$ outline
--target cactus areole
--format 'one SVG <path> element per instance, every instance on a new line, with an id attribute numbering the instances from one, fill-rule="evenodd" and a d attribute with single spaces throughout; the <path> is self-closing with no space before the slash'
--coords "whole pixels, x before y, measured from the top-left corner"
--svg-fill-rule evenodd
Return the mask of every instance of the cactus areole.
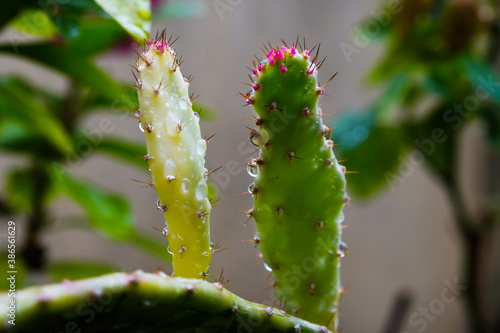
<path id="1" fill-rule="evenodd" d="M 136 68 L 138 73 L 136 85 L 138 89 L 140 108 L 136 113 L 140 121 L 139 126 L 145 135 L 147 146 L 147 159 L 152 177 L 153 185 L 159 197 L 158 208 L 164 213 L 167 228 L 164 232 L 168 238 L 170 251 L 173 256 L 173 269 L 176 276 L 187 278 L 205 278 L 211 258 L 209 223 L 209 216 L 211 205 L 207 197 L 207 170 L 204 165 L 204 159 L 207 143 L 201 138 L 198 113 L 193 112 L 192 105 L 188 92 L 189 81 L 182 76 L 179 67 L 181 62 L 176 58 L 176 54 L 163 33 L 157 39 L 148 41 L 143 52 L 139 54 Z"/>
<path id="2" fill-rule="evenodd" d="M 257 111 L 256 128 L 250 131 L 250 141 L 260 148 L 259 156 L 251 160 L 248 166 L 249 173 L 256 180 L 248 188 L 253 197 L 254 209 L 250 211 L 256 222 L 257 234 L 255 239 L 263 255 L 265 267 L 274 274 L 277 298 L 286 304 L 287 311 L 304 319 L 336 329 L 340 286 L 339 274 L 340 258 L 344 252 L 339 251 L 342 222 L 344 218 L 342 209 L 346 201 L 345 167 L 340 166 L 332 150 L 334 145 L 328 128 L 322 122 L 323 113 L 318 106 L 318 99 L 324 92 L 317 82 L 318 52 L 314 58 L 304 46 L 286 45 L 279 48 L 265 48 L 266 59 L 253 65 L 251 79 L 252 91 L 240 95 Z"/>

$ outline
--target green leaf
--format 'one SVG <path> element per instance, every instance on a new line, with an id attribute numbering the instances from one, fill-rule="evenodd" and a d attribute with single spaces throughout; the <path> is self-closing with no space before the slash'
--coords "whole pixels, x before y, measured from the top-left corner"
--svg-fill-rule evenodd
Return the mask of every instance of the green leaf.
<path id="1" fill-rule="evenodd" d="M 138 41 L 143 41 L 148 39 L 151 27 L 151 6 L 149 0 L 94 0 L 98 4 L 112 17 L 133 37 Z"/>
<path id="2" fill-rule="evenodd" d="M 366 111 L 352 111 L 344 112 L 339 118 L 333 133 L 335 141 L 341 144 L 335 147 L 340 160 L 346 160 L 344 163 L 348 170 L 355 171 L 359 173 L 350 175 L 347 182 L 349 190 L 357 196 L 367 198 L 374 195 L 389 184 L 386 179 L 386 175 L 394 172 L 400 163 L 400 157 L 404 152 L 405 148 L 401 140 L 402 136 L 398 129 L 377 123 L 375 116 L 376 111 L 370 110 Z"/>
<path id="3" fill-rule="evenodd" d="M 135 109 L 137 106 L 136 101 L 137 99 L 135 90 L 133 96 L 130 85 L 122 85 L 113 80 L 109 75 L 99 68 L 89 59 L 78 52 L 66 47 L 60 45 L 47 43 L 28 45 L 19 46 L 16 53 L 10 46 L 1 46 L 0 51 L 23 56 L 48 66 L 68 76 L 77 82 L 82 84 L 94 90 L 101 92 L 108 102 L 116 107 L 131 109 Z"/>
<path id="4" fill-rule="evenodd" d="M 77 37 L 69 41 L 69 47 L 75 51 L 87 55 L 91 55 L 108 50 L 118 42 L 128 37 L 126 32 L 115 20 L 98 17 L 86 18 L 79 17 L 78 20 L 79 33 Z M 99 35 L 99 39 L 95 37 Z"/>
<path id="5" fill-rule="evenodd" d="M 34 187 L 36 183 L 36 179 L 33 179 L 34 175 L 30 170 L 22 169 L 16 169 L 7 174 L 6 179 L 6 190 L 9 206 L 18 211 L 27 211 L 31 210 L 35 191 Z"/>
<path id="6" fill-rule="evenodd" d="M 72 151 L 72 142 L 70 137 L 63 127 L 58 118 L 51 114 L 51 111 L 43 107 L 33 95 L 32 96 L 25 90 L 11 83 L 11 81 L 5 78 L 0 78 L 0 115 L 12 119 L 16 119 L 18 123 L 24 123 L 24 125 L 35 133 L 51 142 L 53 145 L 63 153 L 68 153 Z M 18 126 L 16 133 L 18 135 L 22 132 Z M 9 133 L 11 136 L 13 133 Z"/>
<path id="7" fill-rule="evenodd" d="M 99 151 L 108 154 L 114 157 L 118 158 L 142 168 L 145 168 L 148 164 L 140 157 L 146 154 L 146 147 L 143 145 L 125 141 L 125 140 L 114 139 L 108 138 L 104 138 L 100 144 L 96 146 L 98 152 Z"/>
<path id="8" fill-rule="evenodd" d="M 489 104 L 479 109 L 479 115 L 483 122 L 486 129 L 487 137 L 492 147 L 496 149 L 500 149 L 500 106 L 496 105 Z"/>
<path id="9" fill-rule="evenodd" d="M 52 177 L 54 186 L 80 206 L 86 213 L 89 223 L 96 229 L 112 239 L 118 240 L 125 239 L 130 236 L 133 231 L 134 224 L 131 210 L 127 201 L 120 196 L 104 190 L 86 181 L 78 180 L 68 175 L 68 172 L 53 162 L 52 169 Z"/>
<path id="10" fill-rule="evenodd" d="M 161 20 L 159 19 L 176 18 L 201 17 L 205 16 L 209 10 L 207 3 L 201 0 L 188 1 L 184 1 L 180 0 L 174 1 L 170 0 L 165 2 L 159 9 L 160 10 L 155 10 L 154 16 L 154 20 Z"/>
<path id="11" fill-rule="evenodd" d="M 471 86 L 475 88 L 481 87 L 483 92 L 489 93 L 489 97 L 493 98 L 497 103 L 500 102 L 500 79 L 496 73 L 495 69 L 487 64 L 479 60 L 475 59 L 471 57 L 466 57 L 468 58 L 464 58 L 463 63 L 465 70 L 467 76 Z"/>
<path id="12" fill-rule="evenodd" d="M 119 269 L 108 264 L 88 261 L 76 261 L 73 260 L 69 261 L 63 261 L 52 263 L 46 268 L 55 281 L 60 281 L 63 279 L 74 280 L 94 277 L 116 272 L 120 270 Z"/>
<path id="13" fill-rule="evenodd" d="M 25 9 L 17 16 L 11 21 L 10 20 L 10 25 L 21 32 L 35 36 L 52 38 L 56 36 L 60 33 L 55 25 L 54 25 L 49 16 L 46 12 L 40 9 Z"/>

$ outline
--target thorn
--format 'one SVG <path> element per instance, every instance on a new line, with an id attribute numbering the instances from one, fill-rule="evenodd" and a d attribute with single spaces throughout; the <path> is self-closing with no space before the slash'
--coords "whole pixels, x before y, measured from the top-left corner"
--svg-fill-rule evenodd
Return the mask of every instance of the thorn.
<path id="1" fill-rule="evenodd" d="M 208 199 L 212 207 L 213 208 L 217 207 L 218 204 L 221 199 L 219 196 L 218 198 L 214 199 L 216 198 L 212 198 Z"/>
<path id="2" fill-rule="evenodd" d="M 228 280 L 224 280 L 223 273 L 224 269 L 222 267 L 221 272 L 219 276 L 215 281 L 215 283 L 219 283 L 221 285 L 225 288 L 227 285 L 229 281 L 229 278 Z"/>
<path id="3" fill-rule="evenodd" d="M 142 79 L 137 77 L 136 73 L 133 70 L 132 72 L 135 82 L 134 84 L 137 89 L 140 90 L 143 88 L 143 84 Z"/>
<path id="4" fill-rule="evenodd" d="M 142 187 L 147 187 L 152 188 L 154 187 L 154 183 L 152 181 L 148 181 L 146 182 L 134 179 L 130 179 L 133 181 L 143 184 L 147 185 Z"/>
<path id="5" fill-rule="evenodd" d="M 218 171 L 223 167 L 221 166 L 220 166 L 212 171 L 208 170 L 209 172 L 207 173 L 207 177 L 209 177 L 214 173 Z"/>
<path id="6" fill-rule="evenodd" d="M 168 231 L 167 227 L 166 227 L 161 230 L 155 227 L 152 228 L 157 231 L 158 231 L 163 234 L 166 238 L 168 235 Z"/>
<path id="7" fill-rule="evenodd" d="M 203 219 L 209 215 L 209 212 L 203 211 L 199 211 L 196 213 L 196 217 L 199 219 Z"/>
<path id="8" fill-rule="evenodd" d="M 156 96 L 158 96 L 161 91 L 162 90 L 164 89 L 161 88 L 162 84 L 162 80 L 161 80 L 157 88 L 155 88 L 157 89 L 153 88 L 155 95 Z"/>
<path id="9" fill-rule="evenodd" d="M 208 143 L 216 134 L 215 132 L 214 134 L 207 138 L 207 134 L 205 135 L 204 140 Z"/>
<path id="10" fill-rule="evenodd" d="M 171 35 L 168 40 L 167 43 L 168 41 L 169 46 L 171 46 L 178 40 L 180 36 L 177 36 L 172 42 L 171 40 L 173 36 Z"/>
<path id="11" fill-rule="evenodd" d="M 216 242 L 212 248 L 212 253 L 223 252 L 221 251 L 229 250 L 229 248 L 221 248 L 219 241 L 217 244 Z"/>
<path id="12" fill-rule="evenodd" d="M 243 242 L 250 242 L 255 244 L 255 248 L 261 241 L 260 237 L 256 236 L 253 239 L 249 240 L 243 240 Z"/>
<path id="13" fill-rule="evenodd" d="M 253 208 L 246 211 L 242 210 L 239 211 L 242 212 L 248 217 L 248 218 L 246 222 L 244 224 L 245 227 L 247 224 L 253 216 Z"/>
<path id="14" fill-rule="evenodd" d="M 290 48 L 289 47 L 284 40 L 285 39 L 281 39 L 282 42 L 286 48 Z"/>
<path id="15" fill-rule="evenodd" d="M 189 97 L 191 102 L 194 102 L 200 95 L 201 94 L 195 95 L 197 96 L 194 96 L 194 92 L 193 91 Z"/>
<path id="16" fill-rule="evenodd" d="M 194 76 L 190 74 L 191 75 L 189 75 L 185 78 L 183 79 L 190 84 L 195 77 Z"/>
<path id="17" fill-rule="evenodd" d="M 294 158 L 301 159 L 300 157 L 296 156 L 294 152 L 292 151 L 291 151 L 287 153 L 287 156 L 289 164 L 290 165 L 291 160 L 296 159 Z"/>
<path id="18" fill-rule="evenodd" d="M 184 128 L 188 125 L 190 121 L 189 120 L 186 124 L 182 125 L 182 120 L 177 126 L 177 130 L 180 134 Z"/>
<path id="19" fill-rule="evenodd" d="M 325 61 L 327 57 L 326 55 L 319 63 L 316 67 L 318 70 L 321 68 Z"/>

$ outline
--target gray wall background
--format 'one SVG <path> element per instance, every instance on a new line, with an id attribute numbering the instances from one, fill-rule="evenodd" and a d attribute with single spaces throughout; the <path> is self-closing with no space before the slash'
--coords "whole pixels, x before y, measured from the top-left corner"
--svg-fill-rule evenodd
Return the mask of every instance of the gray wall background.
<path id="1" fill-rule="evenodd" d="M 339 47 L 342 42 L 352 44 L 353 27 L 377 8 L 379 3 L 373 0 L 344 1 L 222 0 L 231 9 L 219 15 L 215 5 L 218 1 L 200 1 L 205 5 L 200 17 L 184 19 L 170 19 L 166 22 L 156 22 L 153 31 L 167 27 L 169 32 L 180 37 L 174 48 L 186 59 L 182 67 L 183 74 L 195 74 L 190 90 L 201 94 L 198 100 L 219 110 L 217 121 L 202 124 L 202 133 L 218 133 L 208 146 L 207 167 L 223 166 L 219 176 L 229 174 L 228 162 L 238 166 L 220 192 L 222 199 L 212 214 L 212 240 L 230 249 L 214 255 L 211 267 L 216 276 L 223 267 L 225 277 L 230 280 L 227 288 L 248 300 L 273 304 L 271 278 L 257 257 L 258 250 L 243 240 L 252 238 L 255 231 L 253 220 L 245 226 L 246 217 L 238 211 L 251 208 L 251 196 L 234 194 L 244 192 L 251 181 L 244 168 L 252 146 L 239 144 L 248 141 L 247 123 L 241 116 L 252 116 L 251 108 L 241 108 L 242 100 L 231 93 L 247 89 L 238 82 L 247 82 L 247 67 L 264 42 L 279 43 L 281 38 L 292 43 L 298 35 L 305 36 L 309 47 L 321 42 L 321 53 L 328 56 L 319 74 L 323 83 L 336 71 L 341 72 L 327 89 L 332 98 L 321 98 L 323 111 L 341 116 L 343 108 L 361 107 L 377 95 L 377 91 L 369 90 L 362 84 L 365 73 L 383 52 L 374 42 L 347 60 Z M 342 280 L 346 291 L 341 306 L 341 324 L 343 332 L 381 332 L 395 295 L 399 290 L 409 290 L 416 296 L 404 321 L 406 332 L 465 332 L 462 305 L 459 300 L 450 304 L 422 331 L 423 325 L 412 325 L 409 320 L 410 314 L 440 298 L 447 281 L 454 281 L 459 275 L 459 241 L 446 199 L 441 189 L 424 167 L 419 167 L 392 191 L 387 190 L 370 202 L 351 201 L 355 209 L 347 207 L 345 211 L 348 228 L 344 229 L 344 239 L 349 247 L 349 253 L 342 263 Z M 161 237 L 152 227 L 162 228 L 163 216 L 155 209 L 156 195 L 153 190 L 144 189 L 129 179 L 148 179 L 147 173 L 98 155 L 70 169 L 74 174 L 126 195 L 132 203 L 138 224 L 153 237 Z M 113 262 L 125 270 L 142 269 L 148 272 L 166 265 L 134 249 L 111 243 L 89 232 L 53 228 L 44 239 L 54 259 L 79 258 L 96 258 Z M 477 208 L 483 203 L 486 189 L 484 169 L 488 159 L 479 127 L 470 127 L 463 140 L 463 167 L 461 171 L 466 197 Z M 63 78 L 45 69 L 2 55 L 0 59 L 0 73 L 22 73 L 40 84 L 64 91 L 66 84 Z M 101 112 L 85 120 L 88 130 L 95 128 L 103 117 L 111 119 L 116 128 L 112 135 L 145 142 L 135 120 Z M 100 65 L 118 79 L 132 80 L 128 64 L 134 63 L 135 55 L 112 53 L 99 59 Z M 69 222 L 80 211 L 68 201 L 58 200 L 52 215 L 59 226 Z M 23 161 L 13 156 L 1 156 L 0 173 Z M 484 281 L 487 289 L 494 281 Z"/>

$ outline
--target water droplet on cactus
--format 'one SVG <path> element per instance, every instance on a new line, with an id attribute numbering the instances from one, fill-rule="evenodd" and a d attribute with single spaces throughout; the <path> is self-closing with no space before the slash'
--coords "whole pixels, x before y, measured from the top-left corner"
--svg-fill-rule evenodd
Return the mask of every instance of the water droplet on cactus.
<path id="1" fill-rule="evenodd" d="M 253 144 L 257 146 L 264 146 L 269 140 L 269 134 L 266 129 L 258 129 L 260 130 L 255 129 L 251 132 L 250 139 Z"/>
<path id="2" fill-rule="evenodd" d="M 341 224 L 344 220 L 345 217 L 343 211 L 340 211 L 340 212 L 335 221 L 336 223 Z"/>
<path id="3" fill-rule="evenodd" d="M 212 242 L 210 242 L 210 249 L 212 252 L 215 248 L 215 244 Z"/>
<path id="4" fill-rule="evenodd" d="M 159 199 L 158 199 L 156 203 L 158 209 L 161 210 L 161 207 L 162 205 Z"/>
<path id="5" fill-rule="evenodd" d="M 197 151 L 200 156 L 205 156 L 207 147 L 206 141 L 202 139 L 199 139 L 197 143 Z"/>
<path id="6" fill-rule="evenodd" d="M 179 99 L 179 103 L 178 105 L 181 110 L 187 110 L 190 104 L 190 101 L 188 97 L 186 96 L 184 96 Z"/>
<path id="7" fill-rule="evenodd" d="M 165 162 L 164 169 L 164 174 L 167 175 L 172 175 L 176 173 L 176 166 L 175 162 L 171 159 L 169 159 Z M 174 178 L 175 180 L 175 177 Z"/>
<path id="8" fill-rule="evenodd" d="M 189 179 L 185 178 L 182 181 L 182 188 L 184 192 L 188 192 L 189 191 L 191 187 L 191 183 Z"/>
<path id="9" fill-rule="evenodd" d="M 347 254 L 348 253 L 348 249 L 347 245 L 343 242 L 340 242 L 339 245 L 338 252 L 337 250 L 338 255 L 340 258 L 344 258 Z"/>
<path id="10" fill-rule="evenodd" d="M 194 152 L 193 154 L 192 152 L 190 155 L 190 160 L 194 160 L 195 156 Z"/>
<path id="11" fill-rule="evenodd" d="M 162 234 L 166 237 L 168 236 L 168 228 L 166 227 L 165 226 L 162 230 Z"/>
<path id="12" fill-rule="evenodd" d="M 173 253 L 169 246 L 168 245 L 167 250 L 170 254 L 174 254 Z"/>
<path id="13" fill-rule="evenodd" d="M 139 122 L 139 129 L 142 130 L 140 131 L 144 133 L 144 129 L 141 122 Z"/>
<path id="14" fill-rule="evenodd" d="M 274 270 L 264 261 L 263 263 L 264 267 L 267 271 L 271 272 Z"/>
<path id="15" fill-rule="evenodd" d="M 249 162 L 247 165 L 247 171 L 250 176 L 255 177 L 257 176 L 259 169 L 257 165 L 253 162 Z"/>
<path id="16" fill-rule="evenodd" d="M 254 183 L 251 183 L 248 187 L 248 191 L 250 194 L 254 194 L 255 190 L 256 187 Z"/>
<path id="17" fill-rule="evenodd" d="M 200 201 L 207 197 L 208 191 L 208 186 L 204 183 L 201 180 L 200 182 L 196 189 L 196 196 L 197 200 L 201 200 Z"/>

